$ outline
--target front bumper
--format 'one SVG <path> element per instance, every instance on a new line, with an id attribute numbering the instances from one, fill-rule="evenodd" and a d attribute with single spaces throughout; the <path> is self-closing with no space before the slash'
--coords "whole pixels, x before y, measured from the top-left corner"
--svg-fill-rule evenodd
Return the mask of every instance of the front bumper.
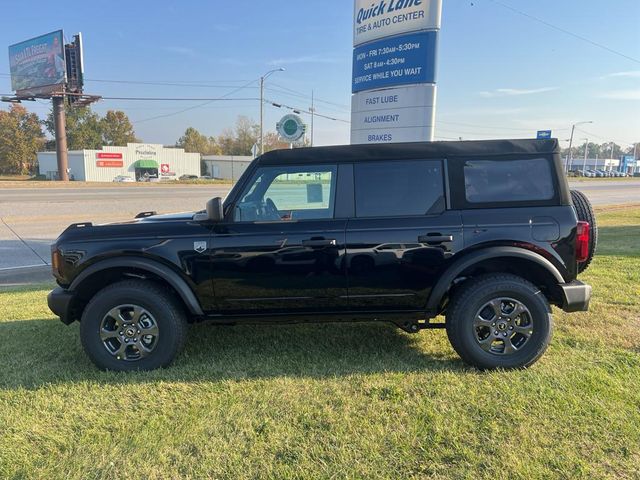
<path id="1" fill-rule="evenodd" d="M 73 293 L 58 287 L 48 293 L 47 300 L 49 308 L 54 314 L 58 316 L 63 323 L 67 325 L 71 324 L 75 319 L 72 314 L 72 308 L 71 310 L 72 302 L 74 297 Z"/>
<path id="2" fill-rule="evenodd" d="M 574 281 L 564 284 L 559 285 L 562 291 L 563 297 L 561 308 L 566 312 L 588 311 L 592 290 L 591 286 L 583 283 L 575 279 Z"/>

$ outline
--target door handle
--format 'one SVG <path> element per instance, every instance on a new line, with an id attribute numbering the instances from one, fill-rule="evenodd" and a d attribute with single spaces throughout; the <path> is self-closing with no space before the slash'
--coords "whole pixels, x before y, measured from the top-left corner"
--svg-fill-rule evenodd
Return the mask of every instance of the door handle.
<path id="1" fill-rule="evenodd" d="M 338 243 L 335 239 L 314 238 L 305 240 L 302 241 L 302 246 L 307 247 L 316 248 L 321 247 L 334 246 Z"/>
<path id="2" fill-rule="evenodd" d="M 430 234 L 427 235 L 423 235 L 418 237 L 418 241 L 421 243 L 429 243 L 427 244 L 435 243 L 433 244 L 448 242 L 453 242 L 453 235 Z"/>

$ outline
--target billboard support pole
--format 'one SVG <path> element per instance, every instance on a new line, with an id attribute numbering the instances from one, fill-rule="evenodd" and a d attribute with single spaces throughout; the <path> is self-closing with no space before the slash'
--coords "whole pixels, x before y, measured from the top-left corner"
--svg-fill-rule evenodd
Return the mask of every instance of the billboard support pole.
<path id="1" fill-rule="evenodd" d="M 52 98 L 53 106 L 53 112 L 55 132 L 57 162 L 59 178 L 62 181 L 69 181 L 68 168 L 67 135 L 66 137 L 66 118 L 64 106 L 64 96 L 55 96 Z"/>

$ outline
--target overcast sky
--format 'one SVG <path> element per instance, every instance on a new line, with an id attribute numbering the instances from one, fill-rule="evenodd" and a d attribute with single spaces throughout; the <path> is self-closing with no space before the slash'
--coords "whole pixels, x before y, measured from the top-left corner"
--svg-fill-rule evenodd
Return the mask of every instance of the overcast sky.
<path id="1" fill-rule="evenodd" d="M 344 121 L 316 120 L 316 144 L 336 144 L 349 142 L 353 0 L 292 0 L 125 1 L 114 0 L 77 3 L 75 8 L 63 8 L 60 2 L 29 1 L 29 8 L 16 8 L 1 21 L 0 44 L 5 46 L 5 54 L 0 56 L 0 94 L 10 92 L 7 45 L 62 28 L 67 39 L 81 30 L 84 36 L 86 93 L 110 96 L 194 97 L 244 99 L 220 102 L 142 102 L 106 100 L 96 105 L 95 110 L 122 109 L 130 116 L 139 137 L 148 142 L 172 144 L 189 125 L 211 136 L 234 124 L 238 114 L 259 120 L 258 78 L 271 68 L 286 68 L 268 79 L 266 97 L 274 102 L 301 108 L 309 108 L 311 91 L 315 90 L 317 111 Z M 578 128 L 577 143 L 587 137 L 598 143 L 612 140 L 624 146 L 640 139 L 640 0 L 593 1 L 589 0 L 444 0 L 438 67 L 438 100 L 436 130 L 437 139 L 471 138 L 532 137 L 537 129 L 552 129 L 559 139 L 567 139 L 573 122 L 590 120 L 595 123 Z M 270 106 L 266 108 L 265 128 L 273 131 L 279 117 L 290 112 Z M 524 13 L 584 37 L 583 41 L 522 14 Z M 50 108 L 48 102 L 24 105 L 44 116 Z M 598 47 L 587 41 L 603 45 L 619 54 Z"/>

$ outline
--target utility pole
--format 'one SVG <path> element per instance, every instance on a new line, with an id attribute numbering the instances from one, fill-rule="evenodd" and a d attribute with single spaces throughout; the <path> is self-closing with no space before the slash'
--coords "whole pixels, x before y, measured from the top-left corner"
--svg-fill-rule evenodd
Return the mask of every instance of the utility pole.
<path id="1" fill-rule="evenodd" d="M 264 154 L 264 140 L 263 129 L 264 107 L 264 83 L 267 77 L 276 72 L 281 72 L 286 70 L 282 67 L 277 69 L 272 70 L 260 77 L 260 140 L 259 138 L 260 155 Z"/>
<path id="2" fill-rule="evenodd" d="M 64 95 L 52 97 L 53 107 L 53 113 L 55 130 L 56 150 L 58 169 L 59 180 L 64 181 L 69 181 L 68 168 L 68 154 L 67 147 L 66 124 L 66 118 L 64 106 Z"/>
<path id="3" fill-rule="evenodd" d="M 311 95 L 311 107 L 310 111 L 311 113 L 311 147 L 313 147 L 314 143 L 314 115 L 315 111 L 314 104 L 314 90 L 312 90 Z"/>
<path id="4" fill-rule="evenodd" d="M 582 122 L 578 122 L 572 125 L 571 135 L 570 139 L 569 148 L 569 154 L 567 164 L 565 170 L 568 174 L 573 157 L 572 156 L 572 146 L 575 129 L 576 126 L 583 124 L 593 123 L 593 121 L 584 121 Z"/>
<path id="5" fill-rule="evenodd" d="M 610 157 L 612 161 L 613 159 L 613 154 L 614 150 L 615 142 L 611 142 L 611 152 Z M 613 164 L 611 162 L 610 169 L 610 171 L 613 167 Z"/>
<path id="6" fill-rule="evenodd" d="M 586 168 L 586 164 L 588 156 L 588 148 L 589 140 L 587 139 L 585 139 L 585 152 L 583 166 L 583 175 Z"/>

